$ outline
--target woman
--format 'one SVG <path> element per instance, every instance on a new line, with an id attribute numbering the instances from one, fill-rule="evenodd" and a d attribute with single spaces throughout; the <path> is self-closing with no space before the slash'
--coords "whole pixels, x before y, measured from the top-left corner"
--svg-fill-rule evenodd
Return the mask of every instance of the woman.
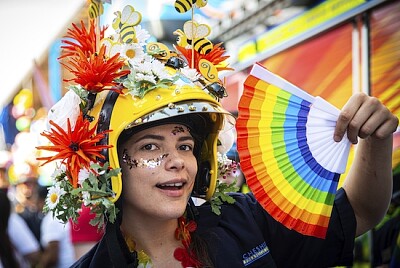
<path id="1" fill-rule="evenodd" d="M 110 92 L 90 115 L 100 119 L 98 125 L 114 131 L 108 133 L 107 142 L 116 146 L 108 149 L 108 159 L 112 167 L 121 167 L 122 171 L 113 182 L 112 187 L 116 194 L 119 216 L 115 223 L 108 222 L 105 235 L 99 244 L 76 263 L 75 267 L 96 267 L 100 265 L 120 267 L 151 264 L 155 267 L 237 267 L 245 265 L 249 267 L 280 267 L 295 266 L 320 267 L 351 263 L 354 237 L 365 232 L 376 224 L 383 215 L 390 199 L 391 185 L 391 135 L 398 121 L 386 108 L 375 99 L 362 94 L 354 95 L 343 109 L 335 131 L 341 139 L 345 129 L 350 140 L 361 138 L 356 159 L 343 188 L 338 192 L 326 240 L 301 235 L 282 226 L 268 215 L 251 195 L 234 194 L 235 204 L 222 204 L 220 216 L 213 214 L 209 202 L 194 208 L 190 196 L 208 196 L 215 186 L 215 176 L 209 170 L 215 170 L 217 163 L 216 156 L 218 133 L 223 127 L 223 123 L 233 123 L 230 115 L 220 107 L 219 103 L 197 86 L 185 84 L 168 88 L 157 88 L 147 93 L 145 97 L 132 100 L 132 96 Z M 365 131 L 361 126 L 369 126 Z"/>
<path id="2" fill-rule="evenodd" d="M 231 114 L 223 109 L 217 100 L 225 95 L 205 78 L 179 62 L 175 57 L 162 57 L 147 46 L 148 55 L 137 59 L 117 60 L 118 56 L 107 58 L 107 49 L 101 46 L 100 52 L 90 45 L 95 43 L 94 30 L 75 30 L 70 31 L 69 37 L 77 39 L 77 43 L 66 42 L 67 55 L 73 57 L 68 68 L 78 77 L 73 80 L 81 85 L 67 92 L 68 97 L 50 111 L 52 130 L 43 134 L 53 142 L 54 146 L 42 146 L 38 148 L 58 152 L 56 156 L 39 158 L 49 162 L 61 158 L 62 163 L 55 177 L 56 183 L 49 193 L 48 206 L 58 217 L 66 219 L 66 214 L 76 218 L 73 208 L 80 208 L 81 202 L 92 207 L 97 216 L 92 223 L 99 224 L 106 223 L 106 230 L 102 240 L 77 262 L 73 267 L 309 267 L 322 267 L 351 264 L 354 238 L 372 228 L 384 215 L 390 200 L 391 188 L 391 159 L 392 135 L 398 124 L 398 119 L 376 99 L 362 94 L 352 96 L 342 110 L 335 129 L 335 140 L 340 141 L 345 134 L 355 144 L 360 137 L 356 158 L 344 186 L 337 193 L 326 239 L 321 239 L 299 234 L 276 221 L 261 207 L 252 194 L 232 194 L 221 197 L 224 202 L 213 203 L 213 196 L 217 189 L 218 165 L 217 145 L 222 140 L 220 132 L 232 128 L 235 122 Z M 100 75 L 92 75 L 88 70 L 88 64 L 94 69 L 111 71 L 101 79 L 111 78 L 106 81 L 98 81 Z M 192 197 L 200 197 L 210 201 L 194 207 Z M 78 115 L 72 116 L 65 107 L 75 107 L 84 111 Z M 55 115 L 66 115 L 70 119 L 55 121 Z M 124 68 L 126 61 L 129 61 L 129 70 Z M 88 96 L 83 102 L 81 96 Z M 143 35 L 138 31 L 137 38 Z"/>

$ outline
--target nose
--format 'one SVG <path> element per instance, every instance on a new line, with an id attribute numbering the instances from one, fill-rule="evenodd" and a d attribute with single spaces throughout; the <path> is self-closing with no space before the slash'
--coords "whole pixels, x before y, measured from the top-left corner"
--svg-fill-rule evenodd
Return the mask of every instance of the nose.
<path id="1" fill-rule="evenodd" d="M 181 155 L 175 151 L 167 154 L 166 155 L 166 163 L 165 165 L 166 169 L 171 170 L 182 170 L 184 167 L 185 169 L 185 162 Z"/>

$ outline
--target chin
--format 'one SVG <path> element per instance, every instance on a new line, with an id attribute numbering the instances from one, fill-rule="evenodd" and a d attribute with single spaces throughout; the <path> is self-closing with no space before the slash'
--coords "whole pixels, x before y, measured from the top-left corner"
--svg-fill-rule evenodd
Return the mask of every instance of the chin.
<path id="1" fill-rule="evenodd" d="M 186 202 L 184 206 L 179 205 L 179 206 L 170 207 L 170 208 L 165 210 L 164 213 L 168 215 L 168 218 L 178 218 L 182 216 L 185 212 L 186 210 L 187 204 Z"/>

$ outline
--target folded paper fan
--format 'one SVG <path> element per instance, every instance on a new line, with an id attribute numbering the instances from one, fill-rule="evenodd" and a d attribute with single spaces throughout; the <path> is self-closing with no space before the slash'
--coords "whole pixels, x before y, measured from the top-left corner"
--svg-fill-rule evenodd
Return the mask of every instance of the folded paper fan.
<path id="1" fill-rule="evenodd" d="M 345 136 L 340 143 L 333 140 L 334 130 L 340 111 L 322 98 L 314 97 L 278 76 L 270 72 L 260 65 L 255 64 L 244 84 L 244 90 L 239 103 L 237 126 L 237 147 L 240 158 L 240 164 L 250 188 L 259 202 L 269 214 L 288 228 L 303 234 L 325 239 L 340 174 L 345 172 L 350 146 L 349 141 Z"/>

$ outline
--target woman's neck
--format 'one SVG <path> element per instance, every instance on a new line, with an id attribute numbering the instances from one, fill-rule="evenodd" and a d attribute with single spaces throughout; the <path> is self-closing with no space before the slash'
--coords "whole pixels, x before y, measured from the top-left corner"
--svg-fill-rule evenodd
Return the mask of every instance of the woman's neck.
<path id="1" fill-rule="evenodd" d="M 125 214 L 121 225 L 121 229 L 125 237 L 134 241 L 136 252 L 144 251 L 151 259 L 155 268 L 157 263 L 170 261 L 174 262 L 176 261 L 173 255 L 175 249 L 182 246 L 182 242 L 175 238 L 175 231 L 178 225 L 177 219 L 161 220 L 143 216 L 131 217 Z"/>

